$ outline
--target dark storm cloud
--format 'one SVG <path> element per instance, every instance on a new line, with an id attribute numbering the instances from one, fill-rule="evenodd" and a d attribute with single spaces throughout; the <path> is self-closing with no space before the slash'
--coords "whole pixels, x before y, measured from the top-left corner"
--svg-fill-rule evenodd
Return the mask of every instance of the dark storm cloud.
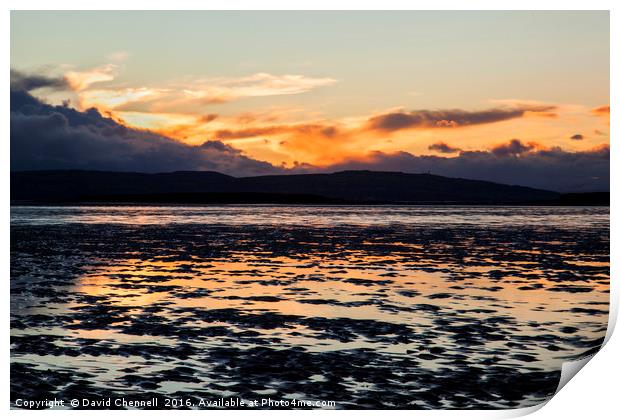
<path id="1" fill-rule="evenodd" d="M 410 173 L 430 173 L 443 176 L 483 180 L 514 185 L 520 185 L 565 192 L 576 191 L 609 191 L 610 168 L 609 147 L 605 145 L 594 150 L 582 152 L 568 152 L 558 148 L 547 150 L 531 150 L 525 153 L 494 153 L 490 151 L 475 151 L 461 152 L 457 157 L 418 156 L 405 152 L 390 153 L 374 152 L 369 158 L 349 161 L 323 169 L 328 172 L 343 170 L 361 170 L 398 171 Z"/>
<path id="2" fill-rule="evenodd" d="M 68 88 L 68 82 L 62 77 L 53 77 L 35 74 L 27 74 L 18 70 L 10 69 L 10 86 L 12 90 L 23 90 L 28 91 L 41 88 L 63 89 Z"/>
<path id="3" fill-rule="evenodd" d="M 467 126 L 484 124 L 519 118 L 523 117 L 527 112 L 542 113 L 548 113 L 554 110 L 555 106 L 545 106 L 536 106 L 512 108 L 496 108 L 479 111 L 467 111 L 458 109 L 444 110 L 421 110 L 393 112 L 372 117 L 368 120 L 368 128 L 374 130 L 389 132 L 405 129 L 416 128 L 448 128 L 462 126 Z"/>
<path id="4" fill-rule="evenodd" d="M 429 151 L 430 150 L 435 151 L 442 153 L 447 153 L 445 154 L 453 153 L 461 151 L 461 149 L 454 147 L 451 146 L 444 142 L 438 142 L 428 146 Z"/>
<path id="5" fill-rule="evenodd" d="M 282 170 L 268 163 L 249 158 L 236 149 L 217 141 L 209 141 L 197 146 L 187 145 L 155 133 L 129 128 L 102 116 L 95 108 L 81 112 L 66 106 L 54 106 L 43 103 L 25 91 L 11 90 L 11 170 L 62 169 L 79 169 L 154 172 L 185 170 L 212 170 L 234 175 L 249 175 L 271 173 L 277 173 Z"/>
<path id="6" fill-rule="evenodd" d="M 531 143 L 525 144 L 517 139 L 513 139 L 507 143 L 496 146 L 491 149 L 491 153 L 495 155 L 503 157 L 510 156 L 518 156 L 534 149 L 536 145 Z"/>
<path id="7" fill-rule="evenodd" d="M 572 136 L 569 138 L 572 140 L 583 140 L 584 138 L 585 137 L 581 134 L 576 134 Z"/>

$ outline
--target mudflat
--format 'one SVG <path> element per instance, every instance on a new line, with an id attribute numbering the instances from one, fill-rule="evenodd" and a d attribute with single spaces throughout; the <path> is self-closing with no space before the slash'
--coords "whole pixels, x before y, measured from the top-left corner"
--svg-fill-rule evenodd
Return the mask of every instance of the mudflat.
<path id="1" fill-rule="evenodd" d="M 291 206 L 127 207 L 11 207 L 11 399 L 136 398 L 222 399 L 298 399 L 335 401 L 335 408 L 512 408 L 530 406 L 548 399 L 557 388 L 562 363 L 597 351 L 606 333 L 609 303 L 609 207 L 404 207 Z"/>

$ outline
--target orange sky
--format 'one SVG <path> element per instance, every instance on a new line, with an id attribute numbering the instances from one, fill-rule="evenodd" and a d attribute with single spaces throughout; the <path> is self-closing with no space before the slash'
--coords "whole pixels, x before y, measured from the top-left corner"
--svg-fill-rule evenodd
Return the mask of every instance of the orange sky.
<path id="1" fill-rule="evenodd" d="M 126 125 L 159 133 L 194 146 L 209 140 L 219 140 L 242 151 L 247 157 L 289 167 L 301 162 L 321 167 L 352 159 L 363 160 L 374 152 L 453 156 L 463 151 L 487 150 L 516 138 L 536 150 L 559 147 L 568 152 L 587 151 L 609 143 L 609 15 L 605 12 L 375 12 L 244 13 L 240 12 L 172 12 L 162 15 L 155 12 L 17 12 L 12 14 L 11 65 L 16 71 L 52 74 L 66 79 L 66 89 L 35 89 L 34 95 L 54 104 L 67 100 L 80 111 L 92 107 Z M 115 31 L 109 32 L 109 22 L 114 22 Z"/>
<path id="2" fill-rule="evenodd" d="M 490 100 L 487 107 L 470 110 L 428 110 L 428 121 L 386 129 L 373 128 L 372 121 L 397 115 L 406 116 L 416 119 L 421 111 L 395 108 L 367 115 L 358 115 L 338 119 L 316 118 L 310 111 L 269 109 L 262 112 L 231 115 L 178 113 L 172 112 L 153 112 L 125 110 L 123 106 L 112 106 L 108 103 L 92 101 L 82 106 L 93 106 L 132 126 L 152 130 L 190 144 L 199 144 L 208 139 L 217 139 L 244 151 L 253 158 L 290 166 L 296 161 L 319 165 L 333 164 L 351 158 L 362 158 L 372 151 L 395 152 L 403 150 L 415 154 L 453 155 L 462 150 L 486 150 L 514 138 L 533 143 L 539 148 L 560 147 L 568 152 L 589 150 L 609 142 L 609 115 L 608 106 L 593 108 L 576 104 L 557 104 L 510 100 Z M 496 119 L 492 117 L 479 123 L 471 123 L 468 118 L 475 118 L 480 114 L 501 114 Z M 433 113 L 450 115 L 455 112 L 463 118 L 459 120 L 443 119 Z M 452 150 L 440 149 L 431 146 L 440 143 L 447 144 Z M 154 108 L 158 106 L 158 101 L 151 99 Z"/>

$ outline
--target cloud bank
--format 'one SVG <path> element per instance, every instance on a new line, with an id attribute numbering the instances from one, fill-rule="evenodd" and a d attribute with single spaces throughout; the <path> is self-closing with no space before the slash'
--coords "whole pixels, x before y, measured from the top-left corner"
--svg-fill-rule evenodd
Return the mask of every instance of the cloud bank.
<path id="1" fill-rule="evenodd" d="M 81 112 L 66 106 L 53 106 L 43 103 L 23 90 L 11 90 L 11 170 L 78 169 L 147 172 L 163 172 L 181 170 L 209 170 L 238 175 L 253 175 L 282 172 L 269 163 L 249 158 L 240 151 L 217 141 L 207 141 L 197 146 L 187 145 L 151 132 L 129 128 L 102 116 L 95 108 Z"/>
<path id="2" fill-rule="evenodd" d="M 11 69 L 10 72 L 10 82 L 11 90 L 21 90 L 28 91 L 41 88 L 64 89 L 69 88 L 69 84 L 65 77 L 56 77 L 37 74 L 28 74 L 17 70 Z"/>
<path id="3" fill-rule="evenodd" d="M 609 145 L 604 145 L 587 152 L 568 152 L 558 148 L 538 150 L 532 145 L 525 144 L 518 140 L 512 140 L 507 143 L 496 147 L 490 151 L 462 151 L 457 157 L 425 156 L 418 156 L 405 152 L 389 154 L 381 152 L 374 152 L 366 159 L 352 160 L 328 167 L 329 171 L 364 169 L 386 171 L 399 171 L 413 173 L 430 173 L 443 176 L 491 181 L 513 185 L 521 185 L 563 192 L 609 191 L 610 173 L 610 159 Z"/>
<path id="4" fill-rule="evenodd" d="M 11 89 L 11 170 L 76 169 L 145 172 L 166 172 L 184 170 L 210 170 L 237 176 L 295 173 L 326 172 L 357 169 L 422 173 L 490 181 L 562 191 L 609 191 L 609 144 L 585 152 L 570 152 L 558 148 L 544 149 L 537 144 L 516 139 L 497 145 L 486 151 L 464 151 L 441 142 L 430 145 L 431 150 L 448 154 L 459 153 L 451 157 L 415 155 L 403 151 L 391 153 L 377 151 L 360 158 L 351 158 L 332 165 L 320 166 L 301 163 L 288 169 L 249 157 L 239 150 L 220 141 L 229 138 L 235 138 L 242 133 L 220 132 L 222 138 L 203 142 L 197 146 L 188 145 L 149 131 L 133 129 L 102 115 L 95 109 L 79 111 L 66 105 L 54 106 L 42 102 L 23 89 Z M 12 74 L 12 86 L 33 89 L 58 86 L 59 80 L 48 78 L 38 78 L 22 74 Z M 296 126 L 298 133 L 330 139 L 339 137 L 341 133 L 337 127 L 307 125 Z M 274 126 L 260 135 L 272 134 L 285 128 Z M 204 116 L 209 121 L 219 118 L 214 114 Z"/>

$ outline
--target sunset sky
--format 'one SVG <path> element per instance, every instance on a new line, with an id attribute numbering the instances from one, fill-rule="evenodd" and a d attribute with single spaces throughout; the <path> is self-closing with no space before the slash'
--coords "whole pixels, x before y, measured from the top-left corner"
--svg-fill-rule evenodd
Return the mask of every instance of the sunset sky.
<path id="1" fill-rule="evenodd" d="M 556 158 L 558 153 L 580 160 L 609 149 L 609 14 L 605 12 L 126 12 L 11 12 L 11 90 L 27 92 L 42 103 L 58 106 L 41 111 L 46 115 L 71 108 L 84 113 L 90 108 L 139 134 L 147 130 L 173 141 L 185 143 L 188 155 L 211 149 L 261 164 L 258 172 L 360 168 L 417 171 L 434 169 L 430 162 L 440 162 L 437 172 L 479 151 L 497 159 Z M 71 166 L 70 158 L 32 156 L 34 144 L 12 154 L 12 167 L 38 169 Z M 178 169 L 223 169 L 219 165 L 184 164 L 181 158 Z M 589 172 L 572 184 L 588 183 L 590 178 L 609 176 L 605 173 Z M 427 156 L 442 156 L 442 161 L 432 160 L 418 167 L 415 162 Z M 12 106 L 12 116 L 30 115 Z M 16 151 L 19 132 L 10 138 Z M 100 162 L 92 167 L 117 170 Z M 12 120 L 12 131 L 24 120 Z"/>

